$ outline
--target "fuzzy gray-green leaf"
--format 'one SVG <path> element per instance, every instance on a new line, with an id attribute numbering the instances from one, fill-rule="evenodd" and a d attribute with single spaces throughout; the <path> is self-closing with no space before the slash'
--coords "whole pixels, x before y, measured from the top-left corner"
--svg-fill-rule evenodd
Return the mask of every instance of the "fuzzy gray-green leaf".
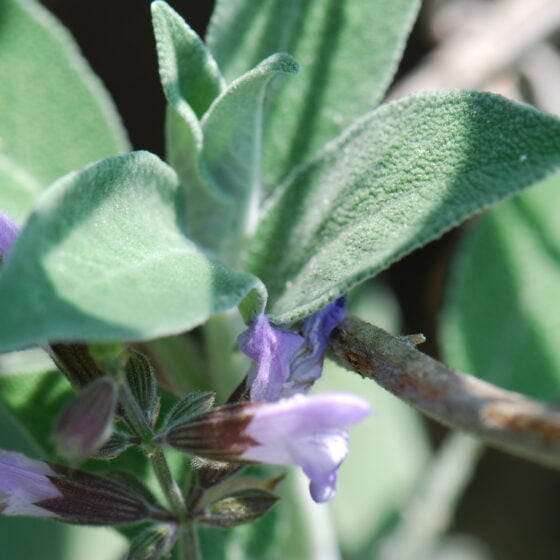
<path id="1" fill-rule="evenodd" d="M 0 274 L 0 306 L 3 316 L 0 326 L 0 352 L 55 340 L 77 340 L 98 341 L 146 339 L 187 330 L 203 322 L 214 314 L 237 305 L 254 287 L 261 286 L 258 279 L 248 274 L 235 272 L 206 253 L 185 236 L 181 223 L 184 210 L 184 196 L 175 172 L 155 156 L 146 152 L 136 152 L 96 163 L 62 178 L 47 190 L 3 264 Z"/>
<path id="2" fill-rule="evenodd" d="M 289 321 L 313 312 L 361 281 L 376 274 L 411 251 L 438 237 L 473 214 L 535 183 L 560 168 L 560 121 L 549 115 L 491 94 L 459 91 L 413 96 L 391 103 L 364 117 L 309 164 L 290 177 L 268 209 L 252 247 L 249 268 L 263 279 L 271 295 L 271 313 L 276 321 Z"/>
<path id="3" fill-rule="evenodd" d="M 302 67 L 297 79 L 284 81 L 272 87 L 266 109 L 267 123 L 265 138 L 265 184 L 273 188 L 288 171 L 311 156 L 327 141 L 334 137 L 357 117 L 375 107 L 392 79 L 419 6 L 418 0 L 259 0 L 218 0 L 207 36 L 208 44 L 228 80 L 233 80 L 274 52 L 290 53 Z"/>
<path id="4" fill-rule="evenodd" d="M 0 174 L 3 186 L 0 190 L 0 206 L 21 223 L 29 212 L 40 190 L 62 175 L 94 160 L 124 152 L 128 149 L 127 139 L 113 104 L 104 88 L 82 57 L 72 37 L 39 3 L 32 0 L 3 0 L 0 4 L 0 20 L 2 28 L 0 37 Z"/>

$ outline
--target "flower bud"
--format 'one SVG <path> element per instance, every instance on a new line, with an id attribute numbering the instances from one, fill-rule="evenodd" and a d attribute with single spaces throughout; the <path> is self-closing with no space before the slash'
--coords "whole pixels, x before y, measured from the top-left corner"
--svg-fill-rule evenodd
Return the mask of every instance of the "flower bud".
<path id="1" fill-rule="evenodd" d="M 87 525 L 122 525 L 136 523 L 151 519 L 160 520 L 170 520 L 170 515 L 160 507 L 155 508 L 146 503 L 142 497 L 128 487 L 116 481 L 78 469 L 73 469 L 28 458 L 24 455 L 12 451 L 0 450 L 0 512 L 6 515 L 28 515 L 51 518 L 65 523 Z"/>
<path id="2" fill-rule="evenodd" d="M 118 391 L 116 381 L 113 376 L 106 376 L 96 380 L 84 388 L 66 407 L 59 416 L 54 425 L 52 435 L 56 447 L 61 456 L 72 462 L 81 462 L 101 448 L 111 435 L 117 402 Z"/>

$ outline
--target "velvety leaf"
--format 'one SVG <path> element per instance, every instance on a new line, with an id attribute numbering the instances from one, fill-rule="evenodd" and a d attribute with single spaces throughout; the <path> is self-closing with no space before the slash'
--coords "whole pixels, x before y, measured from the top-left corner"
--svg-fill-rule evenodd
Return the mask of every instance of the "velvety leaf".
<path id="1" fill-rule="evenodd" d="M 0 207 L 21 221 L 29 212 L 39 188 L 43 188 L 62 175 L 94 160 L 126 151 L 128 147 L 126 136 L 111 100 L 100 82 L 83 59 L 72 37 L 40 4 L 32 0 L 3 0 L 0 6 L 0 19 L 2 26 L 0 37 L 0 128 L 0 177 L 3 187 L 0 191 Z M 14 187 L 17 183 L 21 188 L 14 199 Z"/>
<path id="2" fill-rule="evenodd" d="M 199 167 L 199 160 L 202 147 L 202 130 L 199 120 L 213 101 L 225 88 L 225 82 L 213 58 L 199 37 L 178 14 L 163 1 L 152 2 L 152 16 L 158 56 L 160 79 L 168 105 L 165 125 L 166 147 L 166 158 L 176 171 L 186 188 L 189 204 L 187 208 L 189 237 L 209 248 L 216 249 L 221 239 L 219 235 L 222 225 L 222 214 L 229 211 L 229 204 L 216 187 L 202 178 Z"/>
<path id="3" fill-rule="evenodd" d="M 560 225 L 556 216 L 560 198 L 560 176 L 556 175 L 537 187 L 494 210 L 469 231 L 453 267 L 441 335 L 445 356 L 450 364 L 502 386 L 543 400 L 557 401 L 560 396 L 560 354 L 558 342 L 560 334 L 556 304 L 560 282 Z"/>
<path id="4" fill-rule="evenodd" d="M 157 0 L 151 4 L 153 26 L 157 46 L 160 76 L 163 88 L 168 101 L 182 113 L 182 109 L 186 109 L 185 104 L 193 111 L 196 117 L 201 118 L 212 102 L 221 92 L 225 87 L 225 82 L 216 63 L 204 44 L 193 29 L 165 2 L 161 0 Z"/>
<path id="5" fill-rule="evenodd" d="M 222 240 L 219 253 L 225 256 L 231 253 L 238 254 L 243 239 L 253 232 L 257 223 L 261 191 L 262 107 L 267 86 L 277 74 L 293 74 L 297 72 L 297 63 L 288 55 L 276 53 L 237 80 L 215 101 L 202 121 L 204 141 L 202 153 L 202 169 L 209 179 L 229 202 L 227 209 L 221 220 L 221 227 L 213 233 Z"/>
<path id="6" fill-rule="evenodd" d="M 257 2 L 250 0 L 219 0 L 208 31 L 207 42 L 228 80 L 234 79 L 274 52 L 288 52 L 301 64 L 301 72 L 297 79 L 284 81 L 278 85 L 267 106 L 267 125 L 265 139 L 265 184 L 273 187 L 291 168 L 305 160 L 358 116 L 375 106 L 385 91 L 394 73 L 419 6 L 418 0 L 264 0 Z"/>
<path id="7" fill-rule="evenodd" d="M 146 339 L 187 330 L 205 321 L 209 316 L 236 305 L 254 288 L 260 289 L 259 281 L 251 275 L 235 272 L 205 253 L 185 236 L 178 221 L 182 215 L 183 197 L 176 174 L 155 156 L 146 152 L 137 152 L 99 162 L 59 180 L 45 194 L 3 264 L 0 276 L 0 307 L 4 316 L 0 326 L 0 351 L 41 344 L 48 340 L 88 340 Z"/>
<path id="8" fill-rule="evenodd" d="M 307 166 L 300 169 L 289 178 L 270 205 L 257 232 L 249 260 L 249 269 L 263 279 L 271 295 L 270 311 L 274 320 L 282 323 L 312 313 L 366 278 L 373 276 L 408 253 L 434 239 L 475 213 L 535 183 L 560 168 L 560 121 L 535 109 L 486 93 L 456 91 L 412 96 L 387 105 L 367 115 L 327 148 Z"/>

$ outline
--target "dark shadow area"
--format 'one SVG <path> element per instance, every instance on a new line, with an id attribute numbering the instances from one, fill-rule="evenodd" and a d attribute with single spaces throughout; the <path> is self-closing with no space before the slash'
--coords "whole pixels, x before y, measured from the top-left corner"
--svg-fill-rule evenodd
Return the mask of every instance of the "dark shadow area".
<path id="1" fill-rule="evenodd" d="M 111 93 L 135 149 L 146 149 L 164 157 L 164 142 L 163 129 L 165 102 L 159 81 L 155 43 L 151 25 L 150 2 L 134 0 L 100 0 L 93 2 L 70 0 L 42 0 L 43 4 L 50 10 L 70 29 L 85 57 Z M 202 37 L 213 8 L 213 1 L 193 3 L 186 0 L 170 0 L 170 5 L 182 15 Z"/>

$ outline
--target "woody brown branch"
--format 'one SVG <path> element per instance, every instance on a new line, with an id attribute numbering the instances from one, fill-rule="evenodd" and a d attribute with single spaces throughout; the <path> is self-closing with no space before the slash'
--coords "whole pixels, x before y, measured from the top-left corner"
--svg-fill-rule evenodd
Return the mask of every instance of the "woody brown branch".
<path id="1" fill-rule="evenodd" d="M 417 350 L 408 342 L 392 335 L 353 316 L 348 316 L 334 332 L 329 345 L 328 356 L 340 365 L 375 381 L 381 386 L 401 399 L 436 420 L 452 428 L 466 432 L 481 438 L 491 445 L 555 468 L 560 468 L 560 408 L 536 401 L 514 392 L 503 389 L 470 375 L 454 370 Z"/>

